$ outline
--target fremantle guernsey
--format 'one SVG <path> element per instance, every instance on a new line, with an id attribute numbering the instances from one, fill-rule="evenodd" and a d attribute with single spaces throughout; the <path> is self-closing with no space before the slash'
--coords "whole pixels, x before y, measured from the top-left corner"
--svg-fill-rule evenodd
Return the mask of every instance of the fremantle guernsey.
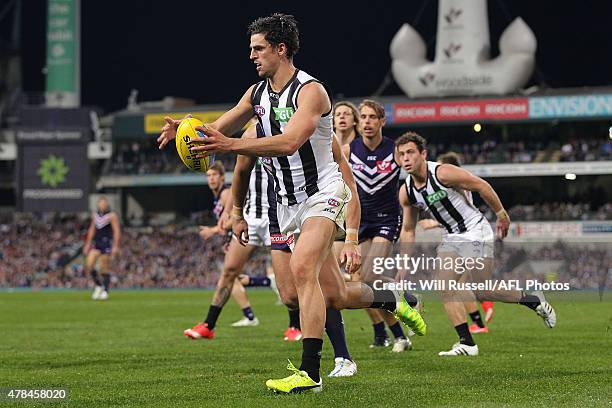
<path id="1" fill-rule="evenodd" d="M 293 155 L 287 156 L 262 158 L 264 168 L 273 178 L 275 192 L 279 203 L 291 206 L 302 202 L 335 180 L 340 180 L 341 176 L 332 154 L 332 116 L 331 110 L 320 118 L 313 134 Z M 261 81 L 253 87 L 251 98 L 253 109 L 263 130 L 263 135 L 257 137 L 273 137 L 282 133 L 292 115 L 298 107 L 298 95 L 304 85 L 313 82 L 320 82 L 305 72 L 296 69 L 295 73 L 281 91 L 277 93 L 272 90 L 268 80 Z"/>
<path id="2" fill-rule="evenodd" d="M 99 250 L 103 253 L 109 253 L 111 248 L 113 237 L 113 231 L 111 223 L 111 214 L 110 210 L 102 213 L 98 212 L 94 213 L 95 232 L 93 240 L 95 248 Z"/>
<path id="3" fill-rule="evenodd" d="M 372 152 L 364 143 L 362 137 L 358 137 L 350 143 L 350 153 L 349 160 L 357 186 L 361 205 L 361 222 L 367 224 L 397 224 L 400 213 L 400 207 L 398 197 L 398 191 L 400 170 L 394 159 L 395 144 L 391 139 L 383 137 L 381 142 Z"/>
<path id="4" fill-rule="evenodd" d="M 215 198 L 214 196 L 213 205 L 213 213 L 218 221 L 220 217 L 224 210 L 223 203 L 220 201 L 222 193 L 226 188 L 229 188 L 225 185 L 223 185 L 220 190 L 217 196 Z"/>
<path id="5" fill-rule="evenodd" d="M 439 163 L 427 161 L 427 181 L 425 185 L 418 189 L 413 185 L 412 176 L 407 177 L 405 182 L 409 201 L 411 205 L 427 211 L 446 229 L 447 233 L 462 233 L 473 230 L 476 225 L 484 218 L 483 214 L 473 205 L 464 192 L 443 185 L 437 178 L 437 171 L 440 165 Z"/>

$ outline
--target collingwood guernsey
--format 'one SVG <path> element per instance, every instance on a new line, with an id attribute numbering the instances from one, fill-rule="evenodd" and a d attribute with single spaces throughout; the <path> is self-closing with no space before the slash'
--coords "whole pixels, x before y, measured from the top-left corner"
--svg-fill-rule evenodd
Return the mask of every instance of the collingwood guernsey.
<path id="1" fill-rule="evenodd" d="M 409 201 L 411 205 L 427 211 L 446 229 L 447 233 L 463 233 L 471 230 L 484 218 L 483 214 L 471 203 L 471 194 L 469 199 L 463 191 L 459 191 L 453 188 L 446 187 L 438 180 L 436 172 L 440 165 L 435 162 L 427 161 L 427 180 L 424 186 L 418 189 L 414 186 L 411 175 L 407 177 L 405 182 Z"/>
<path id="2" fill-rule="evenodd" d="M 269 204 L 268 197 L 268 175 L 263 168 L 259 157 L 251 173 L 245 208 L 245 213 L 248 219 L 249 218 L 261 219 L 264 214 L 267 218 Z"/>
<path id="3" fill-rule="evenodd" d="M 274 180 L 275 192 L 279 203 L 290 206 L 303 202 L 333 181 L 341 179 L 341 175 L 333 158 L 332 149 L 332 117 L 331 110 L 320 118 L 313 134 L 293 155 L 268 158 L 262 158 L 264 167 Z M 312 82 L 320 82 L 306 73 L 297 69 L 294 75 L 279 93 L 274 92 L 271 88 L 268 80 L 261 81 L 253 87 L 251 101 L 254 111 L 263 130 L 263 137 L 273 137 L 282 133 L 292 115 L 298 107 L 298 95 L 303 86 Z"/>

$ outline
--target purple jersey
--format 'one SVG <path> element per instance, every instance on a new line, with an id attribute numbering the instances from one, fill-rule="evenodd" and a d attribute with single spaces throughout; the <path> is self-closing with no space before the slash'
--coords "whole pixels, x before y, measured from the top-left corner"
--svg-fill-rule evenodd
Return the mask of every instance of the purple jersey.
<path id="1" fill-rule="evenodd" d="M 213 204 L 213 213 L 218 221 L 220 217 L 224 210 L 223 203 L 220 201 L 222 193 L 226 188 L 229 188 L 225 185 L 224 184 L 216 197 L 214 197 Z"/>
<path id="2" fill-rule="evenodd" d="M 396 224 L 400 211 L 398 192 L 400 170 L 394 159 L 395 144 L 391 139 L 383 137 L 382 141 L 372 152 L 363 142 L 360 136 L 350 143 L 350 154 L 349 159 L 357 186 L 361 205 L 361 223 L 385 224 L 383 223 Z"/>

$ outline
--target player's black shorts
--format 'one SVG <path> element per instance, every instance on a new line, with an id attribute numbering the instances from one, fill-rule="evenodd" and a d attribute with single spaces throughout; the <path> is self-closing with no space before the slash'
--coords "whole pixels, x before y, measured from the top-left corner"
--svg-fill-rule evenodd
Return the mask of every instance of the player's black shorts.
<path id="1" fill-rule="evenodd" d="M 382 237 L 392 242 L 396 242 L 398 239 L 401 226 L 401 216 L 398 217 L 396 221 L 384 220 L 381 222 L 372 223 L 362 222 L 360 226 L 359 235 L 359 241 L 360 243 L 369 239 L 373 239 L 375 237 Z"/>
<path id="2" fill-rule="evenodd" d="M 110 240 L 108 239 L 101 239 L 99 240 L 94 240 L 93 247 L 93 249 L 97 250 L 102 254 L 110 254 L 112 250 L 112 244 Z"/>
<path id="3" fill-rule="evenodd" d="M 290 251 L 290 247 L 287 243 L 287 238 L 281 234 L 277 216 L 277 206 L 275 196 L 275 194 L 269 194 L 269 207 L 268 211 L 269 223 L 269 229 L 271 241 L 271 249 L 274 250 Z M 270 198 L 274 196 L 274 199 Z"/>

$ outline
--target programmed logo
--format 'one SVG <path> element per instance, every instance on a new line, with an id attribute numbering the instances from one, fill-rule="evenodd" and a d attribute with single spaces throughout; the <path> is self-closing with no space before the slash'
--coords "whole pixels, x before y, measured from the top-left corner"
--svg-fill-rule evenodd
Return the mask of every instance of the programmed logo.
<path id="1" fill-rule="evenodd" d="M 65 182 L 65 176 L 69 171 L 69 167 L 66 166 L 63 158 L 57 157 L 54 155 L 49 155 L 48 157 L 40 162 L 40 167 L 37 172 L 41 179 L 42 184 L 52 187 L 57 187 L 58 184 Z"/>

